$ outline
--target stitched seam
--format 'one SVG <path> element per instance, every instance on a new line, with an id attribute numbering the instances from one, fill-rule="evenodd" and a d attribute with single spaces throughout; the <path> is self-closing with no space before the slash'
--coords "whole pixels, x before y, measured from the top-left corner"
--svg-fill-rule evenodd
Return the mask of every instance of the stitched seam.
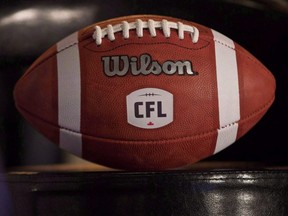
<path id="1" fill-rule="evenodd" d="M 57 50 L 56 55 L 61 52 L 71 47 L 79 44 L 78 40 L 77 42 L 75 42 L 71 44 L 69 44 L 68 46 L 62 47 L 58 52 Z"/>
<path id="2" fill-rule="evenodd" d="M 74 43 L 64 47 L 59 50 L 59 51 L 57 50 L 56 53 L 54 53 L 44 59 L 40 62 L 38 63 L 40 64 L 33 66 L 35 67 L 31 69 L 28 73 L 24 74 L 24 76 L 20 79 L 22 80 L 23 78 L 23 80 L 27 78 L 25 77 L 28 77 L 31 73 L 32 72 L 41 65 L 48 61 L 51 58 L 64 51 L 65 50 L 66 50 L 74 46 L 79 44 L 79 40 L 78 42 L 74 42 Z M 55 48 L 57 49 L 57 47 Z"/>
<path id="3" fill-rule="evenodd" d="M 112 51 L 117 49 L 123 47 L 131 45 L 163 45 L 161 44 L 173 45 L 184 49 L 191 50 L 200 50 L 205 48 L 209 46 L 210 44 L 211 43 L 205 40 L 203 41 L 207 42 L 207 45 L 203 46 L 199 48 L 189 48 L 172 43 L 166 42 L 156 42 L 152 43 L 154 42 L 148 43 L 130 43 L 117 46 L 111 49 L 105 50 L 101 50 L 99 51 L 88 48 L 87 46 L 89 46 L 92 42 L 86 45 L 85 48 L 90 51 L 93 52 L 98 53 Z"/>
<path id="4" fill-rule="evenodd" d="M 248 59 L 256 64 L 265 70 L 266 73 L 270 76 L 271 76 L 270 72 L 268 71 L 266 67 L 263 66 L 260 62 L 256 61 L 249 56 L 244 54 L 242 50 L 237 50 L 229 45 L 222 42 L 214 39 L 214 41 L 228 48 L 238 52 L 242 55 L 243 55 Z M 35 66 L 34 69 L 40 66 L 40 65 L 44 63 L 54 56 L 71 47 L 80 44 L 78 43 L 83 41 L 79 41 L 63 48 L 59 51 L 58 51 L 54 54 L 48 57 Z M 176 44 L 164 42 L 162 43 L 148 43 L 142 45 L 165 44 L 174 45 L 184 49 L 193 50 L 200 50 L 209 46 L 209 42 L 207 40 L 208 44 L 206 46 L 196 49 L 188 48 L 180 46 Z M 93 52 L 105 52 L 114 50 L 120 47 L 123 47 L 131 44 L 126 44 L 119 46 L 116 47 L 112 49 L 103 51 L 95 51 L 91 49 L 87 48 L 88 45 L 92 43 L 92 42 L 85 46 L 85 48 Z M 24 78 L 28 76 L 32 71 L 32 70 L 27 74 L 22 78 Z M 140 45 L 143 43 L 130 43 L 133 44 Z"/>
<path id="5" fill-rule="evenodd" d="M 253 62 L 259 66 L 265 71 L 267 75 L 271 76 L 269 69 L 268 71 L 267 69 L 263 64 L 258 61 L 256 61 L 253 57 L 252 59 L 250 55 L 252 54 L 248 55 L 244 54 L 245 53 L 241 50 L 236 50 L 236 49 L 232 47 L 227 44 L 215 39 L 212 39 L 216 42 L 224 46 L 225 46 L 230 49 L 234 50 L 236 53 L 236 51 L 240 54 L 244 56 L 246 58 Z M 233 42 L 235 43 L 234 40 Z"/>
<path id="6" fill-rule="evenodd" d="M 103 140 L 112 141 L 115 143 L 127 143 L 127 144 L 131 143 L 140 142 L 147 143 L 151 143 L 170 142 L 181 140 L 189 140 L 198 137 L 204 137 L 216 132 L 219 128 L 218 128 L 208 131 L 190 136 L 180 137 L 168 139 L 152 140 L 119 140 L 102 137 L 95 137 L 92 135 L 85 134 L 81 133 L 78 131 L 73 130 L 53 124 L 31 113 L 24 108 L 20 106 L 18 106 L 19 108 L 28 113 L 35 118 L 37 118 L 43 122 L 45 122 L 50 125 L 55 127 L 59 127 L 59 129 L 63 129 L 70 132 L 83 135 L 84 136 L 92 137 L 95 139 L 99 139 Z M 274 98 L 274 96 L 270 101 L 260 108 L 244 118 L 237 122 L 234 122 L 226 125 L 220 128 L 221 129 L 226 128 L 224 127 L 229 127 L 239 122 L 243 122 L 247 121 L 251 118 L 260 113 L 268 106 L 273 102 Z"/>

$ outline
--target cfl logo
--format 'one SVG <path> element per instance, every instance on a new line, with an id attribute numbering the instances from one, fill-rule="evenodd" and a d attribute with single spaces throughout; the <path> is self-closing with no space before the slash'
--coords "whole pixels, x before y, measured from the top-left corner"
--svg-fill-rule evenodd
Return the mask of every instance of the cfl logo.
<path id="1" fill-rule="evenodd" d="M 173 95 L 165 90 L 154 88 L 146 88 L 140 89 L 135 91 L 126 96 L 127 114 L 127 119 L 128 123 L 136 127 L 147 129 L 153 129 L 162 127 L 169 124 L 173 121 Z"/>

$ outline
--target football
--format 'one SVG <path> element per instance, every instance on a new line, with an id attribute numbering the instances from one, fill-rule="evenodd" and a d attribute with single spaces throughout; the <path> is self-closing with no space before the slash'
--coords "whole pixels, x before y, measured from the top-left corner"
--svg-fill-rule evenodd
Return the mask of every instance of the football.
<path id="1" fill-rule="evenodd" d="M 236 141 L 252 128 L 263 116 L 274 101 L 276 84 L 273 75 L 259 60 L 235 42 L 217 31 L 193 22 L 170 17 L 151 15 L 137 15 L 117 18 L 97 23 L 72 34 L 54 45 L 40 56 L 28 69 L 16 84 L 14 91 L 15 104 L 22 116 L 37 130 L 61 148 L 89 161 L 115 168 L 127 170 L 160 170 L 184 167 L 217 153 Z"/>

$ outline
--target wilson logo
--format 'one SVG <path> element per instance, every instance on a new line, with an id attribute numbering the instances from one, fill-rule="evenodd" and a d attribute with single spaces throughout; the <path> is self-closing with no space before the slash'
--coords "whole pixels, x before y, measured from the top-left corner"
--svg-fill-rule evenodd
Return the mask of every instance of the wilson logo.
<path id="1" fill-rule="evenodd" d="M 117 76 L 124 76 L 130 71 L 134 76 L 142 74 L 145 75 L 151 74 L 158 75 L 162 73 L 169 75 L 177 74 L 180 75 L 198 75 L 198 73 L 193 71 L 191 62 L 187 60 L 181 61 L 169 61 L 171 60 L 166 61 L 161 64 L 157 61 L 152 59 L 152 57 L 148 54 L 143 54 L 138 58 L 134 56 L 130 57 L 125 55 L 121 56 L 114 56 L 102 57 L 103 67 L 104 65 L 104 72 L 108 77 Z"/>
<path id="2" fill-rule="evenodd" d="M 173 120 L 173 95 L 165 90 L 154 88 L 146 88 L 140 89 L 135 91 L 126 96 L 127 114 L 127 119 L 128 123 L 136 127 L 147 129 L 153 129 L 162 127 L 172 122 Z"/>

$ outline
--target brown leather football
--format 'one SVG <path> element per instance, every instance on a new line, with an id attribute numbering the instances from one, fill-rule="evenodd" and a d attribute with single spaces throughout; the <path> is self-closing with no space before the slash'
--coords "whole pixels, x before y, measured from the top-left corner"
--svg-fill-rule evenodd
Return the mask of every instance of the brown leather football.
<path id="1" fill-rule="evenodd" d="M 258 122 L 272 104 L 275 96 L 275 80 L 269 70 L 247 51 L 232 40 L 216 31 L 192 22 L 169 17 L 146 15 L 137 15 L 118 18 L 100 22 L 76 32 L 54 45 L 36 60 L 18 82 L 13 93 L 17 108 L 28 122 L 60 147 L 83 158 L 93 162 L 120 169 L 151 170 L 171 169 L 188 165 L 219 152 L 240 138 Z"/>

